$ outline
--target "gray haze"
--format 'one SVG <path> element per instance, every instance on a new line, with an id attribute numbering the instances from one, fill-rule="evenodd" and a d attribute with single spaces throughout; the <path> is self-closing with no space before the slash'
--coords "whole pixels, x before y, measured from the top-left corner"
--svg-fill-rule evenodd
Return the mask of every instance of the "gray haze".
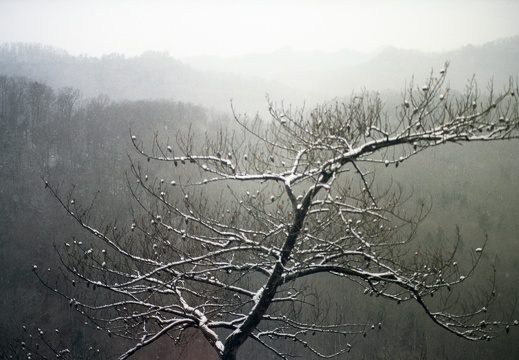
<path id="1" fill-rule="evenodd" d="M 15 1 L 0 1 L 0 42 L 36 42 L 67 50 L 71 53 L 98 56 L 115 52 L 133 56 L 148 50 L 167 51 L 176 58 L 206 55 L 229 56 L 269 52 L 288 46 L 296 50 L 338 51 L 345 48 L 366 52 L 373 51 L 386 46 L 427 51 L 440 51 L 451 50 L 467 44 L 479 45 L 495 39 L 519 34 L 519 23 L 515 17 L 519 12 L 519 2 L 512 0 L 480 1 L 456 0 L 452 1 L 360 0 L 337 1 L 289 0 L 238 1 L 234 0 L 156 1 L 119 0 L 99 1 L 76 1 L 36 0 Z"/>
<path id="2" fill-rule="evenodd" d="M 222 128 L 241 133 L 230 111 L 230 98 L 237 113 L 271 119 L 265 93 L 277 106 L 312 111 L 316 104 L 333 104 L 332 98 L 349 102 L 352 93 L 378 91 L 390 119 L 404 107 L 403 92 L 413 79 L 418 88 L 450 60 L 446 78 L 453 96 L 463 91 L 475 73 L 483 104 L 488 93 L 487 84 L 493 79 L 496 92 L 502 92 L 511 77 L 518 80 L 519 38 L 519 1 L 376 0 L 356 1 L 279 0 L 249 1 L 226 0 L 136 1 L 0 0 L 0 251 L 0 358 L 21 354 L 20 340 L 39 341 L 43 329 L 48 339 L 62 340 L 79 359 L 95 345 L 103 356 L 127 350 L 127 342 L 85 325 L 69 302 L 43 286 L 32 271 L 36 268 L 64 288 L 67 283 L 56 270 L 63 267 L 54 245 L 61 251 L 77 241 L 94 244 L 68 216 L 40 177 L 58 186 L 65 206 L 88 207 L 99 190 L 92 218 L 109 224 L 116 219 L 122 232 L 132 232 L 135 222 L 149 225 L 149 217 L 137 218 L 129 208 L 132 197 L 128 186 L 135 183 L 127 155 L 142 169 L 148 184 L 163 184 L 155 179 L 165 179 L 173 201 L 185 199 L 179 179 L 198 176 L 179 163 L 169 167 L 139 156 L 128 130 L 151 149 L 156 133 L 160 144 L 175 146 L 176 134 L 194 133 L 203 142 L 205 132 Z M 481 267 L 465 288 L 476 304 L 491 292 L 492 275 L 499 291 L 488 317 L 505 322 L 517 318 L 519 231 L 519 148 L 516 140 L 440 147 L 390 166 L 374 165 L 382 188 L 390 179 L 412 194 L 409 206 L 431 202 L 432 210 L 417 232 L 417 245 L 443 246 L 450 252 L 460 230 L 459 250 L 460 268 L 465 271 L 475 252 L 484 244 Z M 467 342 L 437 327 L 418 307 L 379 302 L 382 298 L 366 296 L 358 288 L 320 280 L 329 298 L 344 308 L 346 317 L 366 314 L 385 325 L 366 338 L 353 338 L 353 359 L 402 359 L 519 359 L 518 326 L 493 342 Z M 136 358 L 216 359 L 214 350 L 195 339 L 186 353 L 181 347 L 159 344 L 144 350 L 150 357 L 139 354 Z M 102 292 L 79 281 L 69 287 L 79 294 L 96 297 Z M 250 359 L 265 359 L 267 355 L 249 342 L 243 352 Z M 323 346 L 334 350 L 337 343 L 323 341 Z M 245 186 L 232 189 L 245 195 Z M 214 193 L 205 189 L 209 201 Z M 481 124 L 477 131 L 490 131 Z"/>

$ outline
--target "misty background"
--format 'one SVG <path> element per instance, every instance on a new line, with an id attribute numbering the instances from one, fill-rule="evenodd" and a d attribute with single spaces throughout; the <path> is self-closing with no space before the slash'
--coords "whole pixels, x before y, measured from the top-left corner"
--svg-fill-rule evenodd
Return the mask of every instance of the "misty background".
<path id="1" fill-rule="evenodd" d="M 110 354 L 125 345 L 82 325 L 81 318 L 61 299 L 40 285 L 31 271 L 33 263 L 54 270 L 60 266 L 54 247 L 78 235 L 78 226 L 70 221 L 44 187 L 41 175 L 61 185 L 64 194 L 75 184 L 75 196 L 87 205 L 99 190 L 101 194 L 96 206 L 99 216 L 125 221 L 129 202 L 125 173 L 129 166 L 128 155 L 138 159 L 132 148 L 128 129 L 150 144 L 156 132 L 163 139 L 174 139 L 177 132 L 192 127 L 201 134 L 218 126 L 232 127 L 231 102 L 236 111 L 268 120 L 266 94 L 275 102 L 310 109 L 320 102 L 349 100 L 353 93 L 364 89 L 380 93 L 389 114 L 400 104 L 402 90 L 413 82 L 418 85 L 450 61 L 448 79 L 451 88 L 461 92 L 474 75 L 483 93 L 491 82 L 497 91 L 519 76 L 519 26 L 515 18 L 519 4 L 514 1 L 415 1 L 367 1 L 367 8 L 359 2 L 307 1 L 254 2 L 248 6 L 230 1 L 159 2 L 92 2 L 41 1 L 0 1 L 0 246 L 0 355 L 13 351 L 24 334 L 23 327 L 67 330 L 65 338 L 79 354 L 94 345 Z M 495 265 L 500 301 L 493 311 L 506 319 L 519 293 L 519 244 L 517 218 L 519 207 L 519 145 L 513 141 L 488 144 L 440 147 L 415 157 L 387 175 L 414 191 L 416 199 L 432 200 L 433 210 L 418 235 L 431 241 L 454 239 L 458 224 L 467 252 L 490 237 L 480 278 L 483 285 L 493 274 L 490 265 Z M 378 336 L 356 340 L 354 359 L 494 358 L 515 359 L 519 356 L 519 343 L 516 332 L 488 343 L 468 343 L 438 329 L 414 306 L 399 308 L 382 302 L 366 304 L 364 298 L 330 284 L 330 294 L 360 311 L 381 313 L 385 326 Z M 169 344 L 159 344 L 144 355 L 151 359 L 168 356 L 194 359 L 206 356 L 202 343 L 183 354 Z"/>

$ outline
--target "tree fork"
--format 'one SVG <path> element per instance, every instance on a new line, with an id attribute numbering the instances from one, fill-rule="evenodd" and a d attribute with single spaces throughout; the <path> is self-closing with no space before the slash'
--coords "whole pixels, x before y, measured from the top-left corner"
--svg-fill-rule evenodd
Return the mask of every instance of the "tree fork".
<path id="1" fill-rule="evenodd" d="M 285 241 L 279 258 L 266 285 L 262 290 L 260 298 L 247 318 L 247 320 L 235 331 L 230 335 L 225 343 L 225 348 L 221 358 L 223 360 L 235 360 L 237 355 L 238 350 L 250 336 L 269 308 L 270 304 L 277 292 L 278 287 L 283 284 L 282 277 L 286 263 L 287 263 L 298 238 L 309 210 L 312 201 L 322 187 L 314 187 L 304 198 L 300 208 L 295 211 L 295 218 L 288 235 Z M 333 172 L 323 172 L 320 181 L 321 186 L 325 184 L 333 177 Z"/>

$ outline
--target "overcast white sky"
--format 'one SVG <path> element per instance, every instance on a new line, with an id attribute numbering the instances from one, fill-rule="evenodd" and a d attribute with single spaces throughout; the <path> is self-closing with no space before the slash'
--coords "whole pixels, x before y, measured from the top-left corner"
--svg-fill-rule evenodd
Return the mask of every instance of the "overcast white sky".
<path id="1" fill-rule="evenodd" d="M 115 52 L 133 56 L 148 50 L 167 51 L 174 57 L 181 58 L 196 55 L 212 55 L 227 56 L 258 52 L 268 52 L 287 46 L 300 50 L 317 50 L 334 51 L 344 48 L 369 51 L 388 45 L 431 51 L 449 50 L 468 44 L 479 45 L 499 38 L 519 35 L 519 0 L 277 0 L 191 0 L 165 1 L 141 0 L 0 0 L 0 42 L 37 42 L 66 50 L 71 53 L 98 56 Z"/>

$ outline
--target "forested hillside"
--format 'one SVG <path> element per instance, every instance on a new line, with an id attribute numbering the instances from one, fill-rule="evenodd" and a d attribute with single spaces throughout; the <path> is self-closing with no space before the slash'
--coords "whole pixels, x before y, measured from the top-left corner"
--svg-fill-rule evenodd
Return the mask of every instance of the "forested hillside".
<path id="1" fill-rule="evenodd" d="M 22 349 L 14 340 L 23 336 L 22 326 L 32 329 L 43 328 L 54 331 L 54 327 L 62 329 L 67 340 L 78 353 L 86 351 L 86 347 L 103 341 L 86 342 L 83 329 L 74 327 L 74 314 L 57 298 L 39 286 L 30 272 L 31 264 L 44 262 L 52 271 L 57 271 L 60 261 L 53 246 L 69 241 L 75 228 L 73 223 L 64 219 L 57 202 L 46 192 L 42 177 L 49 181 L 63 184 L 61 191 L 67 195 L 75 184 L 73 196 L 90 204 L 95 198 L 95 208 L 100 217 L 114 215 L 123 222 L 129 215 L 128 204 L 130 199 L 127 187 L 128 154 L 134 156 L 128 131 L 140 134 L 142 139 L 151 143 L 156 133 L 165 139 L 189 128 L 198 132 L 226 121 L 222 116 L 198 106 L 165 100 L 113 101 L 103 94 L 90 99 L 83 97 L 79 90 L 69 87 L 54 89 L 43 83 L 20 77 L 0 76 L 0 207 L 0 258 L 2 319 L 0 327 L 1 349 L 8 352 L 12 346 Z M 0 357 L 4 358 L 5 353 L 0 352 Z"/>
<path id="2" fill-rule="evenodd" d="M 368 60 L 341 68 L 320 70 L 317 66 L 307 77 L 280 68 L 279 83 L 275 78 L 253 79 L 226 68 L 227 74 L 211 70 L 196 70 L 167 54 L 151 52 L 132 58 L 116 55 L 94 58 L 86 56 L 74 57 L 63 51 L 39 45 L 16 44 L 0 46 L 0 290 L 0 357 L 10 355 L 26 358 L 21 342 L 42 331 L 66 342 L 77 358 L 107 358 L 119 349 L 120 341 L 83 325 L 74 308 L 40 284 L 31 271 L 33 264 L 45 264 L 60 279 L 60 260 L 54 247 L 76 240 L 78 226 L 67 218 L 56 200 L 46 190 L 42 177 L 59 185 L 61 195 L 73 194 L 75 200 L 87 206 L 95 199 L 96 216 L 107 224 L 116 219 L 123 225 L 130 218 L 128 184 L 129 156 L 147 170 L 148 162 L 137 154 L 130 138 L 130 132 L 152 148 L 155 136 L 161 141 L 175 143 L 178 132 L 198 134 L 215 133 L 219 128 L 236 129 L 229 111 L 231 98 L 239 113 L 266 114 L 265 94 L 269 93 L 272 100 L 302 107 L 306 98 L 308 110 L 315 102 L 336 97 L 349 97 L 351 89 L 363 87 L 383 91 L 387 111 L 390 115 L 400 103 L 400 91 L 413 74 L 419 79 L 425 78 L 433 67 L 440 67 L 446 59 L 451 61 L 452 84 L 461 87 L 475 72 L 482 88 L 493 78 L 499 88 L 512 76 L 517 76 L 518 38 L 475 47 L 467 47 L 448 54 L 429 54 L 387 49 Z M 499 294 L 496 309 L 499 316 L 508 317 L 516 296 L 519 277 L 519 227 L 515 218 L 519 210 L 519 148 L 516 142 L 440 147 L 386 172 L 385 176 L 412 191 L 417 201 L 430 201 L 433 209 L 417 235 L 426 242 L 449 238 L 455 240 L 458 224 L 466 252 L 488 240 L 483 270 L 495 265 Z M 516 359 L 519 355 L 517 332 L 488 343 L 468 344 L 450 334 L 441 332 L 415 309 L 407 307 L 404 318 L 402 308 L 382 307 L 377 300 L 358 296 L 330 281 L 330 292 L 346 303 L 363 304 L 356 309 L 381 316 L 384 327 L 378 335 L 355 341 L 354 359 L 420 359 L 429 358 Z M 204 349 L 195 341 L 185 351 L 166 345 L 149 349 L 149 359 L 168 355 L 185 359 L 205 358 Z M 148 174 L 167 176 L 167 170 L 151 168 Z M 481 279 L 491 281 L 493 272 L 482 271 Z M 101 349 L 97 357 L 88 352 L 90 346 Z M 258 350 L 251 358 L 264 359 L 265 354 Z M 258 69 L 257 77 L 266 74 Z"/>

